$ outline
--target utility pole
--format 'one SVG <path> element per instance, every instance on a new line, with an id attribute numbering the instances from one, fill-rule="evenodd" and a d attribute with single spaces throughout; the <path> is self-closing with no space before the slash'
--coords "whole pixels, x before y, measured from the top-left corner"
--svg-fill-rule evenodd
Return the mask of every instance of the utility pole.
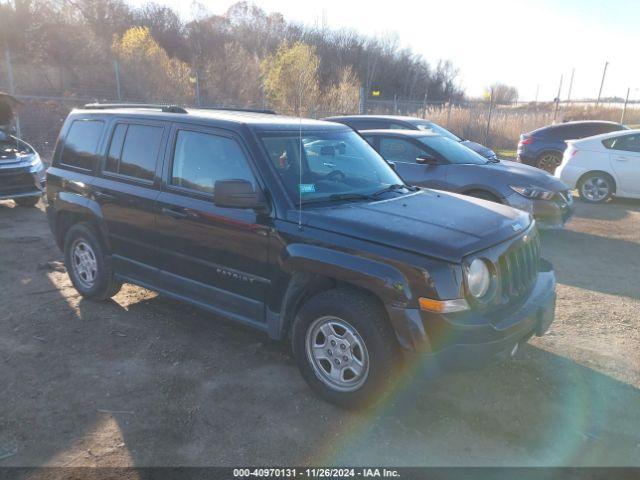
<path id="1" fill-rule="evenodd" d="M 490 99 L 489 109 L 486 128 L 484 143 L 485 145 L 488 144 L 491 121 L 492 113 L 493 109 L 494 95 L 494 91 L 493 87 L 490 87 Z"/>
<path id="2" fill-rule="evenodd" d="M 572 87 L 574 79 L 575 68 L 573 68 L 571 74 L 571 76 L 569 86 L 567 99 L 567 103 L 568 105 L 570 104 L 572 89 Z"/>
<path id="3" fill-rule="evenodd" d="M 559 108 L 561 91 L 563 80 L 563 76 L 561 73 L 559 86 L 557 96 L 555 99 L 555 103 L 556 103 L 553 120 L 555 123 L 557 116 L 557 115 Z"/>
<path id="4" fill-rule="evenodd" d="M 5 57 L 7 72 L 8 74 L 9 92 L 12 96 L 16 94 L 15 87 L 11 57 L 11 54 L 8 48 L 5 51 Z M 17 137 L 21 139 L 21 133 L 20 120 L 18 115 L 14 111 L 15 115 L 15 124 Z"/>
<path id="5" fill-rule="evenodd" d="M 598 107 L 601 99 L 601 96 L 605 79 L 606 74 L 609 63 L 608 61 L 605 61 L 605 63 L 602 77 L 599 91 L 596 104 L 596 108 Z"/>
<path id="6" fill-rule="evenodd" d="M 535 99 L 534 103 L 537 105 L 538 102 L 539 90 L 540 85 L 538 83 L 536 89 Z"/>
<path id="7" fill-rule="evenodd" d="M 624 123 L 624 120 L 626 112 L 628 102 L 630 93 L 630 87 L 628 87 L 625 100 L 621 117 L 620 123 Z"/>
<path id="8" fill-rule="evenodd" d="M 197 70 L 196 70 L 195 74 L 195 78 L 196 98 L 196 104 L 197 106 L 201 106 L 201 95 L 200 88 L 199 75 Z"/>
<path id="9" fill-rule="evenodd" d="M 114 68 L 116 83 L 116 89 L 117 97 L 118 101 L 122 101 L 121 85 L 120 80 L 120 74 L 119 63 L 117 59 L 114 59 Z"/>

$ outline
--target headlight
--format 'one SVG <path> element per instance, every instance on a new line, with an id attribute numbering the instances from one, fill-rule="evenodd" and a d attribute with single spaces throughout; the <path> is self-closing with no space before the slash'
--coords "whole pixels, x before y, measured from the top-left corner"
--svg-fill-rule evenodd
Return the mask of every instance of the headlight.
<path id="1" fill-rule="evenodd" d="M 485 261 L 479 258 L 474 260 L 469 266 L 466 273 L 467 285 L 470 293 L 474 298 L 479 299 L 486 295 L 489 289 L 491 281 L 491 275 L 488 267 Z"/>
<path id="2" fill-rule="evenodd" d="M 510 186 L 510 188 L 519 194 L 527 198 L 532 199 L 540 199 L 549 200 L 553 198 L 556 193 L 536 187 L 532 186 L 525 187 L 517 186 Z"/>

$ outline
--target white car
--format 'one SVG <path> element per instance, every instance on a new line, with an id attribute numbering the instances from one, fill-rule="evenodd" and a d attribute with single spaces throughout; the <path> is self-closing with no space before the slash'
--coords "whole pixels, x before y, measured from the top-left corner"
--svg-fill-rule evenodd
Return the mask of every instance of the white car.
<path id="1" fill-rule="evenodd" d="M 577 140 L 569 140 L 561 164 L 555 171 L 555 176 L 563 181 L 571 188 L 576 188 L 584 201 L 595 203 L 605 202 L 613 196 L 632 198 L 640 198 L 640 130 L 623 130 Z"/>

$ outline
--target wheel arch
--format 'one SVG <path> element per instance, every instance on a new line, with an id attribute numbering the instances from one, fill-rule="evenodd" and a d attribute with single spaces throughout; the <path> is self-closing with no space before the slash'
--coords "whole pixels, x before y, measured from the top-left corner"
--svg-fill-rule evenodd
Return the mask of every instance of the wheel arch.
<path id="1" fill-rule="evenodd" d="M 101 208 L 96 202 L 79 195 L 66 192 L 61 192 L 56 200 L 55 207 L 52 214 L 52 228 L 55 240 L 59 248 L 63 248 L 65 236 L 68 230 L 75 224 L 82 222 L 90 223 L 96 230 L 109 249 L 106 227 L 104 223 Z"/>
<path id="2" fill-rule="evenodd" d="M 468 196 L 477 197 L 474 193 L 485 193 L 495 198 L 498 201 L 495 203 L 504 203 L 504 196 L 498 191 L 486 186 L 482 185 L 471 185 L 473 186 L 468 186 L 462 191 L 460 193 Z"/>
<path id="3" fill-rule="evenodd" d="M 334 288 L 352 288 L 367 295 L 380 305 L 390 323 L 387 305 L 408 305 L 413 299 L 408 280 L 399 270 L 390 265 L 369 259 L 310 245 L 293 245 L 288 248 L 289 257 L 282 263 L 282 268 L 289 276 L 288 281 L 281 286 L 285 291 L 281 301 L 280 310 L 269 329 L 272 336 L 281 339 L 289 338 L 296 314 L 307 299 L 320 292 Z"/>
<path id="4" fill-rule="evenodd" d="M 559 149 L 546 147 L 535 155 L 536 162 L 544 155 L 552 153 L 552 154 L 556 154 L 562 157 L 564 153 L 564 151 Z"/>

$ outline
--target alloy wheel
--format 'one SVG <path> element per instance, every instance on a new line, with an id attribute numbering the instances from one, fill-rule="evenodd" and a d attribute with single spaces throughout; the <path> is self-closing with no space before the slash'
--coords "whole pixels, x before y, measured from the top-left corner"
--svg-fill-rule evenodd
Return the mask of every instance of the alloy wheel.
<path id="1" fill-rule="evenodd" d="M 555 170 L 561 163 L 561 158 L 556 154 L 550 153 L 542 155 L 538 161 L 538 167 L 544 170 L 553 174 Z"/>
<path id="2" fill-rule="evenodd" d="M 610 192 L 610 186 L 608 181 L 602 177 L 597 176 L 593 176 L 584 181 L 581 188 L 583 197 L 594 202 L 600 202 L 609 196 Z"/>

